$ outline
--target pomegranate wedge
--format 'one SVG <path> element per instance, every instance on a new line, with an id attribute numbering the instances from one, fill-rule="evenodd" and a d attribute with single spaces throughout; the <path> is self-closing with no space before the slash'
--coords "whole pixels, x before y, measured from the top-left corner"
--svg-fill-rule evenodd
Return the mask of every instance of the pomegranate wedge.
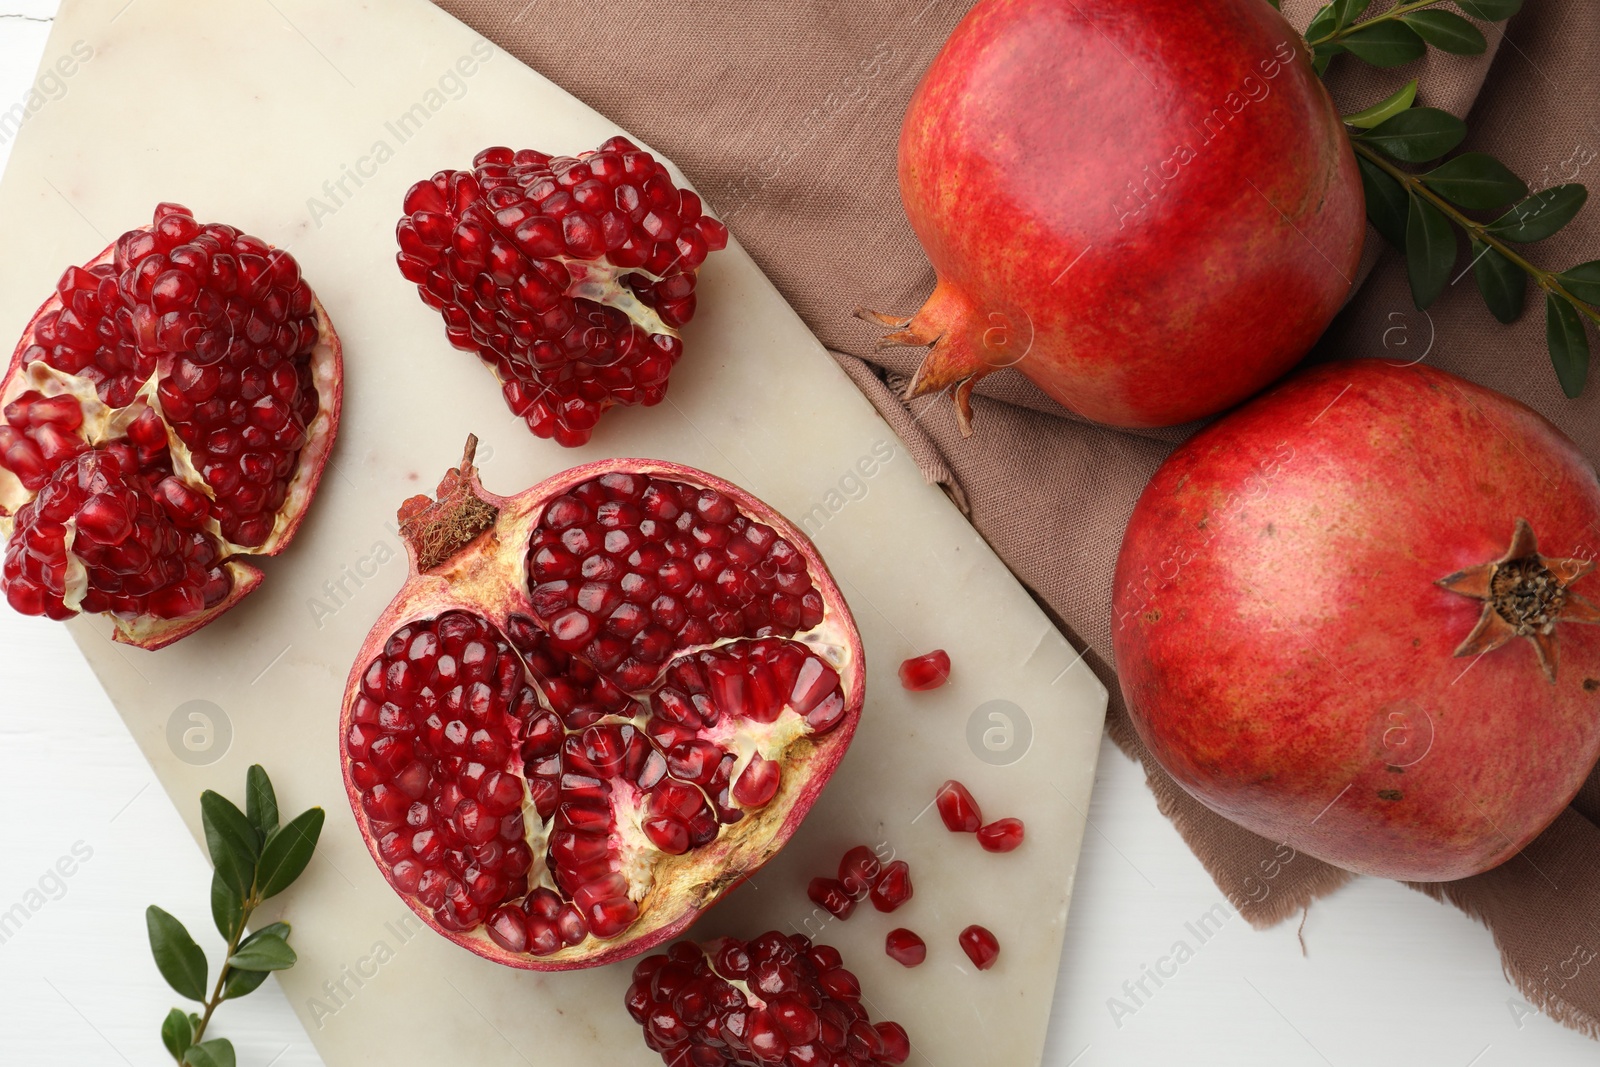
<path id="1" fill-rule="evenodd" d="M 390 884 L 426 922 L 465 948 L 511 966 L 550 970 L 588 967 L 641 953 L 671 937 L 783 846 L 849 746 L 862 706 L 864 669 L 860 637 L 841 594 L 814 548 L 799 530 L 747 492 L 701 471 L 653 460 L 614 459 L 571 469 L 511 498 L 488 494 L 477 479 L 471 438 L 462 466 L 444 476 L 436 499 L 413 497 L 399 511 L 412 574 L 371 632 L 348 678 L 341 723 L 342 766 L 351 806 L 369 848 Z"/>

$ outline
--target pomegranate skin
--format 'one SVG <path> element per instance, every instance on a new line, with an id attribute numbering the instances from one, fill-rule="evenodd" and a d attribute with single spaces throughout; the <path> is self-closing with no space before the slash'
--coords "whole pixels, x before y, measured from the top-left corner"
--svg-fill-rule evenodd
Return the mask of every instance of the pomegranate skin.
<path id="1" fill-rule="evenodd" d="M 1445 881 L 1485 871 L 1510 858 L 1551 822 L 1576 793 L 1600 752 L 1600 626 L 1579 624 L 1600 597 L 1600 579 L 1591 574 L 1569 582 L 1568 617 L 1553 624 L 1559 655 L 1553 682 L 1546 677 L 1533 639 L 1518 637 L 1476 656 L 1457 653 L 1485 614 L 1485 601 L 1444 588 L 1438 581 L 1506 557 L 1520 518 L 1527 520 L 1544 559 L 1591 560 L 1600 530 L 1600 487 L 1592 465 L 1557 428 L 1515 400 L 1430 368 L 1361 360 L 1311 368 L 1206 429 L 1170 456 L 1141 496 L 1128 526 L 1115 575 L 1113 638 L 1122 690 L 1139 733 L 1163 767 L 1201 803 L 1264 837 L 1359 873 L 1416 881 Z"/>
<path id="2" fill-rule="evenodd" d="M 909 323 L 869 313 L 869 317 L 905 328 L 884 338 L 889 344 L 936 344 L 908 390 L 909 397 L 954 386 L 964 431 L 969 426 L 971 385 L 984 374 L 1013 365 L 1062 405 L 1091 420 L 1124 428 L 1174 425 L 1217 413 L 1254 394 L 1296 364 L 1342 305 L 1356 271 L 1366 226 L 1359 174 L 1335 108 L 1311 67 L 1300 37 L 1273 7 L 1258 0 L 989 0 L 972 9 L 931 65 L 910 103 L 899 146 L 899 180 L 905 211 L 939 278 L 933 296 Z"/>

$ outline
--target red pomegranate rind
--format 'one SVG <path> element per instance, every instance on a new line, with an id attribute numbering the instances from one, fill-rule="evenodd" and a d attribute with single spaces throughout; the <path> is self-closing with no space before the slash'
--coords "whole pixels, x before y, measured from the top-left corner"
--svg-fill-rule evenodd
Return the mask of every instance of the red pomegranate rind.
<path id="1" fill-rule="evenodd" d="M 239 555 L 273 555 L 287 545 L 307 509 L 335 435 L 342 396 L 340 341 L 291 255 L 221 224 L 202 225 L 178 205 L 162 204 L 151 227 L 129 232 L 85 266 L 68 268 L 50 299 L 35 313 L 14 352 L 0 391 L 0 531 L 13 533 L 4 580 L 8 600 L 21 612 L 63 618 L 80 611 L 110 613 L 116 640 L 153 650 L 199 629 L 255 589 L 261 578 Z M 83 456 L 102 457 L 118 469 L 68 517 L 46 518 L 29 503 L 55 485 L 78 493 L 76 465 Z M 80 578 L 70 588 L 59 580 L 69 570 Z M 97 567 L 75 549 L 99 555 Z"/>
<path id="2" fill-rule="evenodd" d="M 571 157 L 498 147 L 479 152 L 471 171 L 444 170 L 408 190 L 397 232 L 400 272 L 417 286 L 423 302 L 441 313 L 452 345 L 477 354 L 499 378 L 507 405 L 538 435 L 571 447 L 587 442 L 601 414 L 612 405 L 654 405 L 664 397 L 671 370 L 683 351 L 677 331 L 694 316 L 696 273 L 708 254 L 726 246 L 727 230 L 702 212 L 698 194 L 675 186 L 667 168 L 626 138 L 614 136 L 597 149 Z"/>
<path id="3" fill-rule="evenodd" d="M 671 937 L 780 848 L 809 808 L 849 743 L 861 710 L 863 669 L 859 637 L 835 583 L 803 534 L 744 491 L 704 473 L 655 461 L 619 459 L 573 469 L 510 499 L 485 493 L 469 463 L 443 480 L 437 501 L 417 497 L 401 508 L 402 528 L 413 556 L 413 576 L 376 625 L 348 683 L 340 734 L 346 786 L 359 825 L 384 875 L 419 916 L 456 942 L 498 962 L 536 970 L 585 967 L 635 955 Z M 743 543 L 765 545 L 759 564 L 780 544 L 801 554 L 804 580 L 795 608 L 814 595 L 818 613 L 774 617 L 775 581 L 752 580 L 747 603 L 718 595 L 714 580 L 739 553 L 726 551 L 735 526 Z M 690 584 L 646 589 L 637 580 L 663 566 L 641 547 L 721 530 L 688 555 L 703 565 Z M 694 509 L 686 530 L 657 528 L 628 504 L 655 495 L 736 505 L 737 516 Z M 539 577 L 537 559 L 565 550 L 580 580 Z M 574 609 L 600 626 L 575 635 L 561 620 Z M 572 608 L 542 585 L 572 583 Z M 647 618 L 622 610 L 646 591 Z"/>
<path id="4" fill-rule="evenodd" d="M 636 966 L 624 1002 L 631 1016 L 643 1027 L 645 1043 L 671 1067 L 722 1065 L 811 1064 L 824 1067 L 892 1067 L 908 1060 L 911 1048 L 906 1030 L 894 1022 L 872 1023 L 863 1002 L 860 984 L 834 948 L 814 945 L 802 936 L 769 932 L 747 942 L 724 938 L 701 947 L 681 941 L 665 953 L 644 958 Z"/>

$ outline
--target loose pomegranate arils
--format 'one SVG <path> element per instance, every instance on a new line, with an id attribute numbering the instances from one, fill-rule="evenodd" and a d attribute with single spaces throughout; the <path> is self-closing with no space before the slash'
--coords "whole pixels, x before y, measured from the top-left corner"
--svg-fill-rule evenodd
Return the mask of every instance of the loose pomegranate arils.
<path id="1" fill-rule="evenodd" d="M 886 935 L 885 948 L 886 954 L 906 967 L 916 967 L 925 961 L 927 952 L 926 943 L 919 935 L 905 928 L 896 928 Z"/>
<path id="2" fill-rule="evenodd" d="M 499 378 L 506 403 L 536 435 L 573 447 L 587 442 L 601 414 L 612 405 L 654 405 L 664 397 L 671 370 L 683 351 L 679 331 L 694 315 L 696 274 L 708 254 L 726 246 L 728 234 L 723 224 L 703 214 L 699 196 L 676 187 L 667 168 L 624 137 L 613 137 L 595 150 L 570 157 L 496 147 L 478 153 L 472 171 L 443 170 L 409 190 L 397 230 L 399 270 L 444 319 L 451 344 L 476 353 Z"/>
<path id="3" fill-rule="evenodd" d="M 412 576 L 369 635 L 346 689 L 341 742 L 347 792 L 370 851 L 395 889 L 427 922 L 470 950 L 513 966 L 542 969 L 580 968 L 634 955 L 670 938 L 788 839 L 839 761 L 860 717 L 863 669 L 859 637 L 833 579 L 803 534 L 752 496 L 703 472 L 653 461 L 613 460 L 568 471 L 512 498 L 489 495 L 477 481 L 471 440 L 465 461 L 442 480 L 436 499 L 414 497 L 401 508 L 401 534 L 412 554 Z M 791 1044 L 804 1017 L 777 1013 L 771 1032 Z M 857 901 L 836 882 L 826 904 L 847 914 Z"/>
<path id="4" fill-rule="evenodd" d="M 161 203 L 149 228 L 130 231 L 87 265 L 68 268 L 22 336 L 0 389 L 0 534 L 11 534 L 0 583 L 15 610 L 60 619 L 82 612 L 110 614 L 119 641 L 154 650 L 193 632 L 253 590 L 262 577 L 243 557 L 276 554 L 288 544 L 309 504 L 336 431 L 342 388 L 340 341 L 291 255 L 223 224 L 200 225 L 185 207 Z"/>
<path id="5" fill-rule="evenodd" d="M 857 898 L 851 895 L 840 880 L 823 877 L 818 877 L 811 880 L 807 890 L 808 896 L 813 902 L 841 920 L 848 919 L 855 909 Z"/>
<path id="6" fill-rule="evenodd" d="M 974 924 L 963 929 L 958 936 L 958 943 L 976 968 L 981 971 L 989 970 L 994 964 L 1000 952 L 1000 947 L 995 935 L 983 926 Z"/>
<path id="7" fill-rule="evenodd" d="M 951 674 L 951 659 L 946 651 L 939 649 L 923 655 L 904 660 L 899 667 L 899 676 L 903 688 L 914 691 L 925 691 L 938 688 L 945 684 Z"/>
<path id="8" fill-rule="evenodd" d="M 879 912 L 893 912 L 910 900 L 913 894 L 913 887 L 910 876 L 909 866 L 905 861 L 897 860 L 885 866 L 881 874 L 871 888 L 869 895 L 873 905 Z"/>
<path id="9" fill-rule="evenodd" d="M 846 852 L 840 863 L 837 878 L 852 898 L 858 900 L 866 896 L 883 871 L 883 867 L 876 853 L 866 846 L 855 846 Z"/>
<path id="10" fill-rule="evenodd" d="M 1023 843 L 1025 832 L 1022 820 L 1015 818 L 1004 818 L 993 822 L 980 828 L 976 834 L 979 844 L 987 851 L 997 853 L 1005 853 L 1013 851 Z"/>
<path id="11" fill-rule="evenodd" d="M 680 941 L 664 953 L 643 958 L 636 966 L 623 1002 L 632 1018 L 643 1027 L 645 1043 L 671 1067 L 759 1067 L 764 1064 L 809 1065 L 816 1067 L 895 1067 L 910 1058 L 910 1042 L 906 1030 L 895 1022 L 871 1023 L 858 982 L 832 947 L 816 946 L 802 936 L 769 932 L 747 942 L 724 939 L 702 946 Z"/>
<path id="12" fill-rule="evenodd" d="M 944 824 L 951 832 L 970 833 L 977 832 L 983 823 L 981 811 L 971 792 L 958 781 L 948 780 L 940 786 L 935 799 L 937 808 Z"/>

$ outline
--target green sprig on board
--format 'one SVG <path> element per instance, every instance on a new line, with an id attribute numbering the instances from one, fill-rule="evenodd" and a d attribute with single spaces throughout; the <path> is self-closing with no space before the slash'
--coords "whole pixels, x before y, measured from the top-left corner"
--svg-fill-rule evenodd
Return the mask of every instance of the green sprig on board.
<path id="1" fill-rule="evenodd" d="M 239 998 L 257 989 L 271 972 L 293 967 L 297 956 L 289 944 L 290 925 L 278 921 L 246 934 L 247 924 L 258 905 L 286 889 L 307 867 L 323 827 L 324 810 L 313 807 L 281 825 L 274 788 L 263 767 L 254 764 L 247 773 L 245 810 L 210 789 L 200 797 L 204 834 L 214 868 L 210 903 L 215 926 L 227 945 L 224 960 L 208 993 L 207 957 L 181 921 L 154 904 L 145 912 L 151 948 L 159 973 L 178 994 L 203 1006 L 199 1013 L 173 1008 L 161 1025 L 161 1041 L 176 1062 L 187 1067 L 236 1067 L 236 1054 L 230 1040 L 205 1036 L 216 1008 L 224 1001 Z"/>
<path id="2" fill-rule="evenodd" d="M 1572 220 L 1587 201 L 1587 188 L 1574 182 L 1533 191 L 1502 162 L 1480 151 L 1451 155 L 1467 137 L 1466 123 L 1443 110 L 1416 106 L 1417 84 L 1414 80 L 1392 96 L 1344 119 L 1360 170 L 1370 222 L 1388 242 L 1405 254 L 1413 302 L 1426 310 L 1451 283 L 1459 249 L 1458 230 L 1467 236 L 1474 282 L 1492 314 L 1503 323 L 1513 322 L 1523 314 L 1529 278 L 1545 293 L 1546 343 L 1559 382 L 1567 397 L 1577 398 L 1584 388 L 1590 359 L 1586 320 L 1600 326 L 1600 259 L 1557 272 L 1538 267 L 1518 247 L 1547 239 Z M 1481 55 L 1488 47 L 1482 33 L 1468 19 L 1437 7 L 1442 0 L 1402 0 L 1379 14 L 1363 19 L 1372 0 L 1335 0 L 1317 13 L 1304 35 L 1320 75 L 1336 55 L 1347 54 L 1378 67 L 1398 66 L 1421 58 L 1430 46 L 1459 55 Z M 1523 0 L 1454 0 L 1456 7 L 1479 20 L 1498 23 L 1518 13 Z"/>

